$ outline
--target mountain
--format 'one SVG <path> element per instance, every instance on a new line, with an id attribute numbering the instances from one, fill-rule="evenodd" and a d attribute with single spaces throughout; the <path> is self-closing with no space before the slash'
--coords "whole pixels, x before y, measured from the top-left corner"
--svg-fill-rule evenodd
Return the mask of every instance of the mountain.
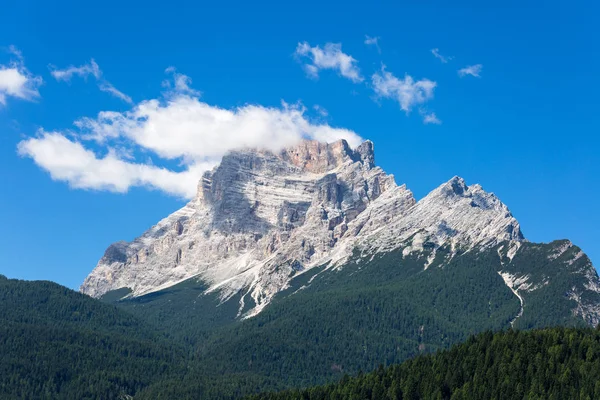
<path id="1" fill-rule="evenodd" d="M 267 393 L 249 397 L 254 400 L 296 399 L 300 400 L 353 399 L 572 399 L 600 399 L 600 332 L 589 329 L 573 329 L 555 328 L 528 332 L 509 331 L 493 334 L 489 332 L 474 337 L 450 350 L 433 355 L 419 357 L 401 364 L 385 369 L 381 367 L 375 371 L 352 378 L 345 377 L 338 383 L 301 390 L 291 390 L 279 393 Z"/>
<path id="2" fill-rule="evenodd" d="M 396 185 L 394 178 L 376 166 L 372 143 L 367 141 L 352 150 L 344 140 L 330 144 L 306 141 L 278 153 L 248 148 L 227 154 L 220 165 L 203 176 L 196 198 L 130 243 L 120 242 L 111 245 L 77 293 L 50 282 L 23 282 L 0 277 L 0 397 L 5 398 L 167 398 L 236 398 L 255 393 L 324 384 L 384 365 L 398 364 L 415 357 L 414 364 L 436 359 L 423 356 L 465 341 L 475 333 L 511 329 L 532 329 L 558 325 L 582 328 L 600 322 L 600 280 L 588 257 L 568 240 L 532 244 L 524 238 L 518 222 L 496 196 L 456 176 L 417 202 L 407 187 Z M 461 380 L 437 381 L 417 390 L 428 390 L 446 382 L 448 389 L 474 397 Z M 411 392 L 411 373 L 398 378 L 399 390 Z M 557 391 L 535 393 L 566 393 L 567 386 Z M 577 349 L 589 349 L 587 339 Z"/>
<path id="3" fill-rule="evenodd" d="M 402 258 L 417 257 L 423 271 L 435 265 L 439 270 L 463 254 L 480 254 L 495 248 L 498 275 L 525 308 L 524 297 L 556 281 L 553 274 L 571 273 L 583 277 L 558 296 L 571 304 L 571 313 L 594 325 L 600 321 L 600 281 L 588 258 L 569 242 L 560 242 L 557 248 L 531 245 L 525 239 L 518 223 L 509 210 L 494 194 L 485 192 L 480 185 L 467 186 L 463 179 L 454 177 L 417 202 L 407 187 L 396 185 L 394 178 L 375 165 L 373 142 L 366 141 L 354 150 L 343 140 L 330 144 L 306 141 L 277 153 L 263 150 L 247 149 L 229 153 L 215 169 L 205 174 L 199 184 L 196 198 L 130 243 L 118 242 L 109 247 L 98 264 L 81 286 L 81 291 L 96 298 L 118 292 L 121 297 L 138 298 L 170 288 L 177 288 L 180 283 L 201 288 L 201 293 L 218 298 L 218 304 L 235 302 L 239 319 L 257 315 L 280 293 L 317 269 L 340 270 L 352 263 L 366 265 L 378 257 L 401 250 Z M 555 268 L 545 274 L 542 263 L 560 260 L 565 268 Z M 537 267 L 516 262 L 515 258 L 529 260 L 536 251 L 542 259 L 535 259 Z"/>
<path id="4" fill-rule="evenodd" d="M 160 378 L 184 371 L 184 351 L 182 346 L 169 341 L 151 326 L 128 313 L 51 282 L 38 281 L 32 282 L 13 280 L 0 276 L 0 399 L 34 399 L 49 398 L 72 399 L 123 399 Z"/>
<path id="5" fill-rule="evenodd" d="M 203 176 L 196 198 L 133 241 L 113 243 L 80 288 L 85 293 L 113 304 L 156 326 L 163 333 L 190 346 L 201 366 L 168 382 L 158 381 L 142 390 L 140 398 L 192 398 L 200 392 L 206 397 L 207 384 L 220 394 L 216 376 L 227 380 L 226 386 L 240 395 L 258 390 L 322 384 L 385 364 L 399 363 L 419 355 L 444 349 L 486 330 L 545 328 L 549 326 L 596 326 L 600 321 L 600 279 L 588 257 L 568 240 L 532 244 L 524 238 L 518 221 L 495 195 L 456 176 L 418 201 L 404 185 L 400 186 L 375 163 L 373 144 L 369 141 L 352 150 L 344 140 L 330 144 L 306 141 L 279 153 L 250 149 L 228 153 L 218 167 Z"/>
<path id="6" fill-rule="evenodd" d="M 256 150 L 235 151 L 225 156 L 218 167 L 204 175 L 199 185 L 196 198 L 130 243 L 115 243 L 108 248 L 104 256 L 82 285 L 82 292 L 97 297 L 116 289 L 129 288 L 135 297 L 168 287 L 195 276 L 208 285 L 208 291 L 218 291 L 222 300 L 226 300 L 240 291 L 244 291 L 239 310 L 249 316 L 261 311 L 275 294 L 286 287 L 290 277 L 327 262 L 342 262 L 350 253 L 356 238 L 365 236 L 383 224 L 377 220 L 387 218 L 386 214 L 394 210 L 400 213 L 414 204 L 412 194 L 403 187 L 397 187 L 392 178 L 374 165 L 372 143 L 366 142 L 353 151 L 345 141 L 328 144 L 306 141 L 279 154 Z M 253 303 L 252 307 L 244 307 L 246 298 Z M 380 196 L 389 191 L 388 196 Z"/>
<path id="7" fill-rule="evenodd" d="M 344 265 L 356 247 L 369 254 L 393 250 L 405 239 L 414 236 L 414 245 L 405 252 L 421 251 L 420 243 L 428 242 L 437 247 L 446 244 L 466 250 L 476 245 L 490 246 L 506 240 L 517 246 L 523 239 L 518 223 L 500 201 L 477 185 L 468 187 L 461 178 L 455 177 L 418 203 L 406 186 L 397 186 L 393 177 L 374 165 L 373 143 L 366 141 L 354 151 L 343 140 L 330 144 L 305 141 L 278 154 L 256 150 L 235 151 L 225 156 L 221 164 L 202 178 L 196 198 L 130 243 L 119 242 L 112 245 L 80 288 L 82 292 L 97 297 L 116 289 L 128 288 L 135 297 L 171 286 L 194 276 L 210 285 L 208 291 L 220 291 L 223 301 L 241 290 L 255 303 L 246 315 L 254 315 L 264 308 L 276 293 L 287 287 L 290 278 L 324 263 L 333 267 Z"/>

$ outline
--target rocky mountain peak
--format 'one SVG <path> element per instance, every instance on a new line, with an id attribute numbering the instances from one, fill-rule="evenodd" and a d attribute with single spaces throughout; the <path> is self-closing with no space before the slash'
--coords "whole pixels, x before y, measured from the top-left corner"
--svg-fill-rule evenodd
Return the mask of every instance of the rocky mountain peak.
<path id="1" fill-rule="evenodd" d="M 458 176 L 455 176 L 447 182 L 441 185 L 438 189 L 445 195 L 450 195 L 463 196 L 469 189 L 464 179 Z"/>
<path id="2" fill-rule="evenodd" d="M 323 173 L 339 167 L 345 162 L 356 159 L 354 152 L 344 139 L 331 143 L 324 143 L 313 140 L 303 140 L 298 145 L 285 149 L 280 152 L 280 157 L 287 162 L 296 166 L 307 172 L 316 173 Z"/>
<path id="3" fill-rule="evenodd" d="M 80 289 L 95 297 L 115 289 L 129 288 L 135 296 L 162 289 L 193 277 L 205 282 L 225 300 L 240 292 L 251 297 L 255 306 L 249 315 L 260 311 L 293 277 L 319 265 L 342 266 L 355 251 L 385 252 L 406 245 L 406 239 L 420 237 L 408 251 L 422 251 L 423 247 L 415 243 L 431 243 L 435 248 L 447 244 L 468 249 L 478 244 L 493 244 L 505 240 L 523 240 L 518 223 L 495 195 L 486 193 L 479 185 L 467 186 L 463 178 L 455 177 L 418 202 L 404 185 L 396 185 L 394 178 L 375 165 L 373 142 L 365 141 L 353 150 L 344 139 L 330 144 L 307 140 L 277 152 L 253 149 L 229 152 L 218 166 L 204 174 L 198 185 L 198 197 L 163 220 L 132 242 L 111 245 Z"/>
<path id="4" fill-rule="evenodd" d="M 283 149 L 279 152 L 274 152 L 267 150 L 249 148 L 231 151 L 224 156 L 220 164 L 211 171 L 206 171 L 198 184 L 197 198 L 201 201 L 213 199 L 212 188 L 221 184 L 226 184 L 233 178 L 237 181 L 245 175 L 251 180 L 253 175 L 276 176 L 284 176 L 306 174 L 323 174 L 340 168 L 346 164 L 360 163 L 366 171 L 374 167 L 374 147 L 372 141 L 365 141 L 355 149 L 351 148 L 346 140 L 342 139 L 332 143 L 325 143 L 313 140 L 302 140 L 293 146 Z"/>

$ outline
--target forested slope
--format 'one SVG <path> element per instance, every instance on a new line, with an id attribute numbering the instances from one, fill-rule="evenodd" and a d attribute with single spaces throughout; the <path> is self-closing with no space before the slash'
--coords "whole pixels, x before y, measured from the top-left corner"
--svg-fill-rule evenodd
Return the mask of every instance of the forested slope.
<path id="1" fill-rule="evenodd" d="M 495 333 L 487 332 L 471 338 L 464 343 L 433 355 L 424 355 L 388 368 L 381 367 L 373 372 L 351 378 L 345 377 L 338 383 L 301 390 L 293 390 L 277 393 L 268 393 L 249 397 L 253 400 L 301 399 L 306 400 L 343 399 L 496 399 L 537 399 L 541 400 L 578 399 L 590 400 L 600 398 L 600 331 L 591 329 L 553 328 L 533 331 L 506 331 Z"/>
<path id="2" fill-rule="evenodd" d="M 0 398 L 5 399 L 114 399 L 133 394 L 153 381 L 181 370 L 184 364 L 184 352 L 180 346 L 168 342 L 163 336 L 156 334 L 153 328 L 128 313 L 51 282 L 40 281 L 32 282 L 13 280 L 0 276 Z"/>

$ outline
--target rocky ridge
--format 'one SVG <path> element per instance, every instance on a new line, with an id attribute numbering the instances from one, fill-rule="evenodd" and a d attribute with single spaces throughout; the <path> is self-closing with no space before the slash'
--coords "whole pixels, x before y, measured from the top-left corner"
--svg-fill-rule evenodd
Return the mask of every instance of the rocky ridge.
<path id="1" fill-rule="evenodd" d="M 210 291 L 218 291 L 223 302 L 242 290 L 240 310 L 244 309 L 244 302 L 251 299 L 252 308 L 245 316 L 255 315 L 267 305 L 276 293 L 286 288 L 290 279 L 317 266 L 326 265 L 330 268 L 341 268 L 356 249 L 365 255 L 394 250 L 402 246 L 405 255 L 422 251 L 424 242 L 436 248 L 444 246 L 463 252 L 476 248 L 488 248 L 508 240 L 508 258 L 512 257 L 524 240 L 519 224 L 504 204 L 493 194 L 485 192 L 479 185 L 467 186 L 463 179 L 454 177 L 418 202 L 404 185 L 398 186 L 393 177 L 376 166 L 372 141 L 366 141 L 354 150 L 343 140 L 330 144 L 306 141 L 277 153 L 263 150 L 249 149 L 230 152 L 214 170 L 205 173 L 199 184 L 196 198 L 130 243 L 118 242 L 110 246 L 81 287 L 81 291 L 95 297 L 116 289 L 129 288 L 133 297 L 165 288 L 194 277 L 208 283 Z M 427 268 L 432 260 L 431 256 L 422 267 Z"/>

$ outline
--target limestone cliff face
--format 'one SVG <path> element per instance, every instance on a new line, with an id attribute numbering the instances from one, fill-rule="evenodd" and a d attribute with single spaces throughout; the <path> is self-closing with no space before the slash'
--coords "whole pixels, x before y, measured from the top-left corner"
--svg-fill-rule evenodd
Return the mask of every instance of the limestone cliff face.
<path id="1" fill-rule="evenodd" d="M 518 223 L 495 195 L 486 193 L 479 185 L 467 186 L 461 178 L 454 178 L 417 203 L 409 190 L 396 184 L 393 177 L 375 165 L 373 144 L 368 140 L 353 150 L 343 140 L 330 144 L 307 140 L 278 153 L 253 149 L 234 151 L 225 156 L 219 166 L 205 174 L 200 181 L 196 198 L 130 243 L 120 242 L 111 245 L 81 287 L 82 292 L 98 297 L 111 290 L 128 287 L 137 296 L 171 286 L 194 276 L 210 285 L 209 291 L 218 291 L 224 301 L 238 292 L 251 297 L 255 306 L 248 315 L 260 312 L 276 293 L 285 288 L 292 277 L 319 265 L 341 267 L 355 249 L 365 252 L 387 251 L 402 245 L 407 238 L 413 238 L 407 252 L 419 250 L 417 237 L 439 246 L 447 244 L 465 249 L 476 245 L 489 246 L 508 240 L 515 244 L 523 240 Z"/>

